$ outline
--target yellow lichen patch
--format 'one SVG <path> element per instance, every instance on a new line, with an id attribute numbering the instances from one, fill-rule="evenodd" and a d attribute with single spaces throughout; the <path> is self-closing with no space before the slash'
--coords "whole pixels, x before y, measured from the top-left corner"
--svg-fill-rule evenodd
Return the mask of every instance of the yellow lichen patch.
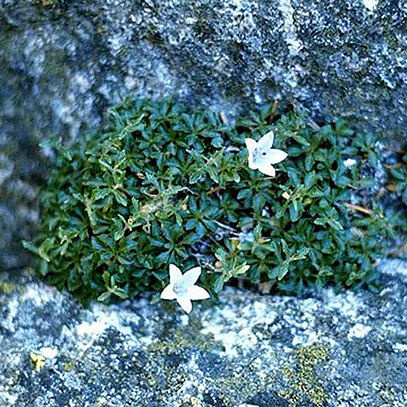
<path id="1" fill-rule="evenodd" d="M 192 395 L 189 401 L 191 406 L 194 407 L 202 407 L 203 405 L 199 399 L 193 396 Z"/>
<path id="2" fill-rule="evenodd" d="M 16 285 L 11 283 L 5 282 L 0 282 L 0 292 L 8 295 L 13 293 L 15 291 L 16 287 Z"/>
<path id="3" fill-rule="evenodd" d="M 296 356 L 296 368 L 286 366 L 280 370 L 288 383 L 288 389 L 279 392 L 279 396 L 288 400 L 291 406 L 296 406 L 304 399 L 308 399 L 317 407 L 321 407 L 325 405 L 328 399 L 328 395 L 325 391 L 315 371 L 316 365 L 328 359 L 328 353 L 326 347 L 315 345 L 297 349 Z"/>
<path id="4" fill-rule="evenodd" d="M 211 350 L 215 347 L 222 347 L 221 343 L 215 341 L 212 334 L 201 334 L 202 322 L 198 317 L 191 316 L 187 327 L 183 327 L 178 329 L 169 336 L 160 340 L 155 341 L 147 347 L 148 351 L 155 352 L 160 352 L 170 354 L 188 347 L 195 347 L 201 350 Z"/>
<path id="5" fill-rule="evenodd" d="M 70 372 L 74 369 L 76 362 L 73 360 L 70 361 L 64 364 L 63 368 L 66 372 Z"/>
<path id="6" fill-rule="evenodd" d="M 42 355 L 32 352 L 30 354 L 30 358 L 34 368 L 38 373 L 45 365 L 45 359 Z"/>

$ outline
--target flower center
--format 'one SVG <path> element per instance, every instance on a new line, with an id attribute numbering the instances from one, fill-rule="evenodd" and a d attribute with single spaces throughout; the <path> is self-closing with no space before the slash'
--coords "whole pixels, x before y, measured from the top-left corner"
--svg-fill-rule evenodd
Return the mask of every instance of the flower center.
<path id="1" fill-rule="evenodd" d="M 174 284 L 173 289 L 174 293 L 178 296 L 186 296 L 186 295 L 188 291 L 186 286 L 180 282 L 178 282 Z"/>

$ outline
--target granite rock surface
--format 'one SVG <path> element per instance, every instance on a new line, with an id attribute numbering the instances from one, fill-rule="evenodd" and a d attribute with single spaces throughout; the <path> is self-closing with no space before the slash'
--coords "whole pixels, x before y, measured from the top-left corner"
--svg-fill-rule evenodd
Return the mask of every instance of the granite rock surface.
<path id="1" fill-rule="evenodd" d="M 15 137 L 26 135 L 42 138 L 50 134 L 74 136 L 84 128 L 97 124 L 105 108 L 129 93 L 157 96 L 175 94 L 186 101 L 235 112 L 242 108 L 252 107 L 255 102 L 279 100 L 308 108 L 316 117 L 330 118 L 339 117 L 349 118 L 356 126 L 380 131 L 391 140 L 397 136 L 406 138 L 407 96 L 407 4 L 403 1 L 380 0 L 324 1 L 280 0 L 273 2 L 246 0 L 201 0 L 190 2 L 175 0 L 164 2 L 153 0 L 104 0 L 73 2 L 65 0 L 1 0 L 0 5 L 0 116 L 5 126 L 5 133 Z"/>
<path id="2" fill-rule="evenodd" d="M 174 406 L 248 406 L 269 407 L 273 406 L 400 407 L 407 405 L 407 262 L 394 260 L 383 262 L 383 285 L 377 294 L 363 291 L 336 294 L 330 288 L 303 298 L 276 296 L 261 296 L 252 292 L 229 288 L 222 295 L 217 305 L 208 301 L 197 304 L 189 317 L 171 302 L 150 304 L 148 296 L 110 307 L 95 303 L 88 309 L 84 309 L 71 297 L 42 284 L 25 273 L 0 275 L 0 358 L 0 405 L 25 407 L 100 406 Z"/>

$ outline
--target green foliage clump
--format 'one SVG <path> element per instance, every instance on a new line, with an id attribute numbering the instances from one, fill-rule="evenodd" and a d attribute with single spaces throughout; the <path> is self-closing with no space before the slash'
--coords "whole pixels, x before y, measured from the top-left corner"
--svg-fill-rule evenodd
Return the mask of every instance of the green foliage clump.
<path id="1" fill-rule="evenodd" d="M 355 287 L 365 283 L 373 287 L 375 283 L 374 259 L 381 251 L 380 239 L 388 233 L 387 223 L 377 206 L 368 217 L 345 206 L 357 190 L 369 187 L 374 180 L 361 176 L 359 163 L 349 169 L 343 164 L 346 158 L 362 157 L 373 162 L 377 158 L 367 135 L 353 133 L 343 122 L 318 128 L 308 125 L 306 118 L 292 112 L 278 119 L 272 119 L 272 108 L 267 106 L 232 125 L 224 123 L 216 112 L 206 111 L 189 112 L 172 101 L 129 100 L 111 110 L 108 129 L 85 138 L 70 149 L 60 147 L 55 167 L 42 194 L 42 227 L 38 245 L 25 244 L 42 258 L 40 270 L 46 280 L 74 293 L 84 300 L 95 298 L 107 302 L 131 297 L 145 290 L 160 290 L 168 283 L 168 265 L 173 262 L 184 270 L 200 264 L 203 270 L 200 283 L 214 294 L 219 293 L 226 282 L 242 280 L 249 286 L 268 281 L 276 289 L 291 293 L 301 293 L 305 286 L 321 287 L 331 283 L 338 287 Z M 275 179 L 248 168 L 244 138 L 250 137 L 258 139 L 270 129 L 275 132 L 275 147 L 288 152 L 288 158 L 277 166 Z"/>

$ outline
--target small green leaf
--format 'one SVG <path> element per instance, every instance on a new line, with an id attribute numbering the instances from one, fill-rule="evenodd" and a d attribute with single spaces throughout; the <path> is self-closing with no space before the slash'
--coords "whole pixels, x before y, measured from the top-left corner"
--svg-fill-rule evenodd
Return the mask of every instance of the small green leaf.
<path id="1" fill-rule="evenodd" d="M 215 281 L 213 285 L 213 289 L 215 293 L 220 293 L 222 290 L 225 282 L 224 280 L 224 276 L 222 275 L 217 275 L 215 279 Z"/>
<path id="2" fill-rule="evenodd" d="M 294 139 L 295 139 L 298 143 L 307 147 L 311 146 L 310 145 L 310 143 L 303 137 L 295 133 L 294 133 L 289 136 Z"/>
<path id="3" fill-rule="evenodd" d="M 306 175 L 304 180 L 304 184 L 306 188 L 310 188 L 315 184 L 316 180 L 316 174 L 314 170 Z"/>
<path id="4" fill-rule="evenodd" d="M 110 300 L 111 292 L 107 291 L 103 293 L 99 296 L 98 296 L 97 300 L 101 302 L 104 302 L 108 300 L 109 298 Z"/>
<path id="5" fill-rule="evenodd" d="M 28 250 L 37 255 L 39 255 L 39 249 L 34 245 L 31 242 L 24 240 L 22 242 L 23 247 Z"/>

